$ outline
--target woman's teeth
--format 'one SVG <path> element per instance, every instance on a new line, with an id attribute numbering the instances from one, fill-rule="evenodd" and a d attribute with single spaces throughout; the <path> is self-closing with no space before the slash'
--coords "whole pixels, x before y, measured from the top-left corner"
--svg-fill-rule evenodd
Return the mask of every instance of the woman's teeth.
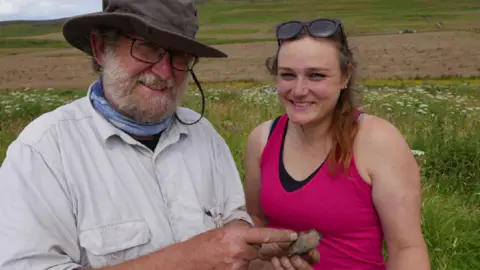
<path id="1" fill-rule="evenodd" d="M 298 107 L 308 107 L 313 104 L 310 102 L 296 102 L 292 101 L 292 104 Z"/>

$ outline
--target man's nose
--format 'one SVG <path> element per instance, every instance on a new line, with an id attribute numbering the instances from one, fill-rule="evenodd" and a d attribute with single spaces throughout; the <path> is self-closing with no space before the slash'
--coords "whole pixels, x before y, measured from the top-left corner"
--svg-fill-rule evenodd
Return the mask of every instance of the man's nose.
<path id="1" fill-rule="evenodd" d="M 170 60 L 170 56 L 168 52 L 166 52 L 160 61 L 153 65 L 151 69 L 152 72 L 158 76 L 165 80 L 170 80 L 173 76 L 173 72 Z"/>

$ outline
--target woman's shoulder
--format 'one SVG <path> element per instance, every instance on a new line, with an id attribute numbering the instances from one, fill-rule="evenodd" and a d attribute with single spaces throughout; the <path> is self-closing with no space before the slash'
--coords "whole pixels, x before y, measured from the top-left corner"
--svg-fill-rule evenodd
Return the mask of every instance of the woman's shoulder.
<path id="1" fill-rule="evenodd" d="M 270 119 L 263 122 L 254 127 L 250 132 L 247 138 L 247 154 L 261 155 L 261 153 L 263 150 L 267 142 L 270 132 L 270 130 L 275 121 L 276 118 L 272 119 Z"/>
<path id="2" fill-rule="evenodd" d="M 253 128 L 248 136 L 248 138 L 247 143 L 252 144 L 253 144 L 264 147 L 273 129 L 278 123 L 281 118 L 281 117 L 285 117 L 287 115 L 280 115 L 273 118 L 265 121 L 259 124 Z"/>
<path id="3" fill-rule="evenodd" d="M 411 151 L 410 146 L 401 131 L 391 122 L 383 118 L 373 115 L 365 115 L 359 120 L 359 129 L 354 143 L 356 162 L 359 168 L 359 171 L 363 172 L 363 176 L 367 176 L 375 175 L 378 170 L 388 170 L 387 167 L 398 166 L 404 166 L 413 169 L 415 159 Z"/>
<path id="4" fill-rule="evenodd" d="M 403 135 L 399 129 L 391 122 L 384 118 L 369 114 L 364 113 L 359 116 L 358 123 L 359 121 L 359 127 L 357 135 L 357 143 L 365 146 L 378 148 L 382 149 L 386 149 L 395 148 L 397 142 L 402 144 L 406 143 L 405 139 Z"/>

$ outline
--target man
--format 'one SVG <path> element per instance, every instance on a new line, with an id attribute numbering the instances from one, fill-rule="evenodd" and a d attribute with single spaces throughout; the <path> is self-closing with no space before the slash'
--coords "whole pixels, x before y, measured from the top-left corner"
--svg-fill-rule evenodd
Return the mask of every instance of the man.
<path id="1" fill-rule="evenodd" d="M 9 147 L 0 171 L 0 269 L 108 269 L 112 270 L 135 269 L 247 269 L 250 261 L 269 258 L 260 255 L 287 245 L 296 239 L 296 232 L 255 227 L 245 210 L 244 194 L 236 167 L 227 145 L 209 122 L 196 112 L 179 106 L 186 88 L 188 71 L 199 86 L 191 67 L 199 57 L 226 57 L 224 53 L 194 40 L 198 26 L 194 4 L 185 0 L 112 0 L 104 4 L 103 12 L 74 17 L 64 24 L 63 33 L 68 43 L 92 56 L 93 65 L 100 74 L 99 79 L 89 87 L 87 96 L 40 116 L 27 126 Z M 286 261 L 309 270 L 307 262 L 297 257 Z"/>

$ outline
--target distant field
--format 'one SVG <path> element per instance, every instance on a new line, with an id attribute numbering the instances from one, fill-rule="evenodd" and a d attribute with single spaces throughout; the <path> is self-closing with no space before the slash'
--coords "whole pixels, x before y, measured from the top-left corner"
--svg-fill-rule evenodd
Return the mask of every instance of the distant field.
<path id="1" fill-rule="evenodd" d="M 274 26 L 279 21 L 320 17 L 337 17 L 344 20 L 351 47 L 358 62 L 359 82 L 364 85 L 365 111 L 386 118 L 398 126 L 412 147 L 425 153 L 419 159 L 422 170 L 422 227 L 429 250 L 432 266 L 436 270 L 467 270 L 480 269 L 480 17 L 480 0 L 342 0 L 338 1 L 300 0 L 211 0 L 198 6 L 201 27 L 197 38 L 227 53 L 230 57 L 223 59 L 201 59 L 194 71 L 202 84 L 207 98 L 206 116 L 225 138 L 233 154 L 241 175 L 245 173 L 242 159 L 247 135 L 254 126 L 281 113 L 275 92 L 264 90 L 272 88 L 272 78 L 266 72 L 264 65 L 265 58 L 275 53 Z M 31 120 L 44 113 L 84 95 L 87 88 L 98 76 L 91 71 L 90 59 L 66 43 L 60 31 L 63 20 L 35 22 L 0 22 L 0 140 L 0 165 L 3 160 L 8 146 Z M 196 110 L 200 108 L 197 88 L 191 85 L 186 105 Z M 398 33 L 406 29 L 415 30 L 407 35 Z"/>
<path id="2" fill-rule="evenodd" d="M 270 77 L 265 73 L 264 59 L 275 52 L 274 31 L 276 22 L 292 19 L 308 19 L 318 17 L 337 17 L 343 20 L 358 62 L 361 78 L 366 79 L 445 77 L 480 77 L 480 0 L 474 0 L 341 0 L 337 2 L 312 0 L 233 0 L 229 1 L 211 0 L 198 5 L 199 12 L 200 30 L 197 36 L 201 41 L 215 46 L 228 54 L 230 58 L 219 60 L 202 59 L 195 71 L 203 81 L 213 82 L 224 81 L 269 81 Z M 96 75 L 91 72 L 89 59 L 66 43 L 60 31 L 64 19 L 52 21 L 28 22 L 0 22 L 0 88 L 16 89 L 27 88 L 71 88 L 87 86 Z M 414 34 L 398 34 L 405 30 Z"/>
<path id="3" fill-rule="evenodd" d="M 338 17 L 344 20 L 347 28 L 354 32 L 356 28 L 368 30 L 368 28 L 387 30 L 397 30 L 402 29 L 402 25 L 418 24 L 428 28 L 437 22 L 442 22 L 447 24 L 478 20 L 480 2 L 476 0 L 465 0 L 451 1 L 441 0 L 437 1 L 429 0 L 420 1 L 408 0 L 401 1 L 395 0 L 366 0 L 350 1 L 346 0 L 334 1 L 299 0 L 291 1 L 270 1 L 212 1 L 198 6 L 200 15 L 199 19 L 202 25 L 206 26 L 215 25 L 244 24 L 274 24 L 280 21 L 295 19 L 307 19 L 315 17 Z M 429 16 L 430 23 L 422 15 Z"/>
<path id="4" fill-rule="evenodd" d="M 48 21 L 12 21 L 0 22 L 0 38 L 9 37 L 19 37 L 41 35 L 51 33 L 56 33 L 61 31 L 61 26 L 64 20 L 52 20 Z"/>
<path id="5" fill-rule="evenodd" d="M 62 40 L 48 39 L 34 39 L 18 38 L 16 39 L 0 39 L 0 48 L 70 48 L 71 46 L 66 42 Z"/>
<path id="6" fill-rule="evenodd" d="M 480 29 L 480 1 L 476 0 L 378 0 L 360 0 L 354 1 L 342 0 L 338 1 L 298 0 L 244 0 L 228 1 L 212 0 L 198 5 L 199 13 L 199 20 L 201 25 L 198 37 L 211 44 L 220 44 L 271 40 L 274 36 L 274 27 L 277 22 L 292 19 L 308 19 L 316 17 L 337 17 L 343 19 L 347 30 L 350 35 L 360 35 L 374 33 L 396 33 L 405 29 L 412 29 L 416 31 L 442 31 L 456 29 Z M 60 32 L 63 20 L 52 21 L 4 23 L 0 22 L 0 38 L 41 36 Z M 61 35 L 56 36 L 61 39 Z"/>

